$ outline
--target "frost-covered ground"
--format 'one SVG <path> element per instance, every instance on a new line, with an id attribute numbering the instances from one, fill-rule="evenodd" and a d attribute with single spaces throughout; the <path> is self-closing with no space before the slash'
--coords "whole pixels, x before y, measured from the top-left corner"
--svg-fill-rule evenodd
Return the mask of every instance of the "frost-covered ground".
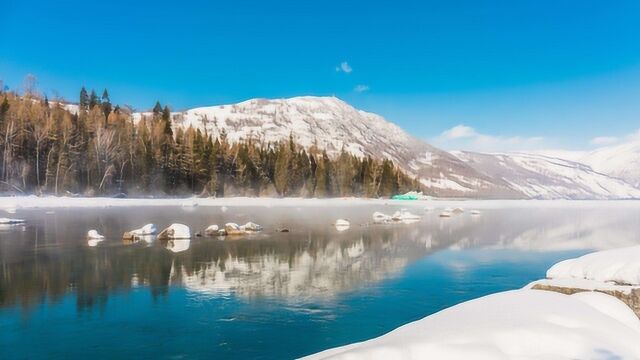
<path id="1" fill-rule="evenodd" d="M 591 201 L 587 200 L 480 200 L 458 199 L 452 200 L 442 199 L 409 201 L 382 199 L 348 198 L 312 199 L 302 198 L 263 198 L 243 197 L 221 198 L 129 198 L 125 199 L 92 197 L 47 197 L 25 196 L 23 197 L 0 197 L 0 209 L 74 207 L 104 207 L 163 206 L 182 206 L 186 207 L 201 206 L 211 206 L 215 207 L 228 206 L 259 206 L 270 207 L 274 206 L 289 207 L 344 206 L 391 205 L 409 208 L 428 208 L 432 210 L 460 207 L 466 210 L 479 209 L 524 208 L 530 207 L 541 208 L 559 208 L 640 209 L 640 201 L 632 200 Z"/>
<path id="2" fill-rule="evenodd" d="M 325 351 L 308 357 L 307 359 L 640 359 L 640 321 L 626 305 L 612 296 L 596 293 L 584 293 L 568 295 L 538 290 L 515 290 L 487 296 L 460 304 L 406 325 L 378 338 Z"/>

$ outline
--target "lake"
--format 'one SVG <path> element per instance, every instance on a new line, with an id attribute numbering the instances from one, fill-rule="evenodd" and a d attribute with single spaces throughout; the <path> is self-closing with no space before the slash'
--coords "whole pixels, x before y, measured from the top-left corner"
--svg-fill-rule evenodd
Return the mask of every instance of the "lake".
<path id="1" fill-rule="evenodd" d="M 179 207 L 173 206 L 31 209 L 21 209 L 14 215 L 0 215 L 27 219 L 26 226 L 0 227 L 0 359 L 156 358 L 161 359 L 287 359 L 378 336 L 395 328 L 461 302 L 503 290 L 519 288 L 536 279 L 543 278 L 548 267 L 558 261 L 600 249 L 640 244 L 640 205 L 587 202 L 583 205 L 528 206 L 524 201 L 511 206 L 485 208 L 478 217 L 467 212 L 448 218 L 439 218 L 439 210 L 424 212 L 421 205 L 410 210 L 424 218 L 416 224 L 371 225 L 373 211 L 394 212 L 400 205 L 306 206 Z M 180 245 L 157 241 L 123 242 L 122 233 L 151 222 L 161 229 L 175 222 L 188 224 L 194 234 L 211 224 L 252 221 L 264 226 L 264 232 L 253 236 L 219 238 L 197 237 Z M 90 247 L 85 237 L 88 229 L 97 229 L 107 240 Z M 347 218 L 352 226 L 339 233 L 332 225 L 337 218 Z M 291 230 L 287 234 L 274 231 L 282 226 Z M 482 202 L 461 203 L 465 208 Z"/>

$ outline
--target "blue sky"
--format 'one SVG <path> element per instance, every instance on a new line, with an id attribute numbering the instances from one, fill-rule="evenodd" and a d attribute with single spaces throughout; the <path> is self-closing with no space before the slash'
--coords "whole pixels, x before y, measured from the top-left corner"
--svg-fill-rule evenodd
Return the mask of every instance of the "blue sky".
<path id="1" fill-rule="evenodd" d="M 156 99 L 176 109 L 240 101 L 255 97 L 279 98 L 300 95 L 335 95 L 362 109 L 377 112 L 414 134 L 446 148 L 470 148 L 482 150 L 505 150 L 537 148 L 585 149 L 622 139 L 640 128 L 640 1 L 387 1 L 154 1 L 41 1 L 3 0 L 0 15 L 0 77 L 8 86 L 19 88 L 26 73 L 36 74 L 41 91 L 75 100 L 81 85 L 97 89 L 108 88 L 114 101 L 143 109 L 151 107 Z M 608 139 L 592 143 L 593 138 Z"/>

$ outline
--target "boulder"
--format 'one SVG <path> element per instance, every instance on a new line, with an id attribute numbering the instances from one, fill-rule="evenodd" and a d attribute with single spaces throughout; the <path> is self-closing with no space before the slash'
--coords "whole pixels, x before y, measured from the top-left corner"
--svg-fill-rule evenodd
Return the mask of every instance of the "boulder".
<path id="1" fill-rule="evenodd" d="M 189 227 L 183 224 L 174 223 L 162 231 L 158 234 L 158 240 L 175 239 L 190 239 L 191 235 Z"/>
<path id="2" fill-rule="evenodd" d="M 204 234 L 207 236 L 213 236 L 218 235 L 219 230 L 219 226 L 214 224 L 209 226 L 204 230 Z"/>
<path id="3" fill-rule="evenodd" d="M 89 230 L 87 234 L 87 239 L 103 240 L 104 238 L 104 236 L 99 234 L 97 231 L 92 229 L 93 230 Z"/>
<path id="4" fill-rule="evenodd" d="M 239 225 L 235 223 L 228 223 L 224 225 L 224 230 L 227 236 L 228 235 L 245 235 L 245 230 L 241 229 Z"/>
<path id="5" fill-rule="evenodd" d="M 25 223 L 25 220 L 21 219 L 5 218 L 0 218 L 0 224 L 3 225 L 8 225 L 21 224 Z"/>
<path id="6" fill-rule="evenodd" d="M 144 237 L 148 237 L 157 233 L 157 227 L 153 224 L 149 223 L 142 227 L 131 231 L 123 233 L 123 240 L 138 240 Z"/>
<path id="7" fill-rule="evenodd" d="M 350 222 L 344 219 L 337 219 L 335 223 L 335 228 L 339 231 L 344 231 L 350 228 Z"/>
<path id="8" fill-rule="evenodd" d="M 240 229 L 246 231 L 244 232 L 252 233 L 259 232 L 263 229 L 261 225 L 252 222 L 248 222 L 244 225 L 240 226 Z"/>

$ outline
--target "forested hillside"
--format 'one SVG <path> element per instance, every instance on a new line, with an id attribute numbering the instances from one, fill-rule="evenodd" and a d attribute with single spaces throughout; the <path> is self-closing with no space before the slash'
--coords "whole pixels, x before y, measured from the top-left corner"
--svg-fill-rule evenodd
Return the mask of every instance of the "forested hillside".
<path id="1" fill-rule="evenodd" d="M 83 87 L 80 93 L 78 111 L 69 111 L 69 107 L 57 101 L 50 101 L 31 89 L 21 94 L 0 91 L 0 191 L 4 193 L 69 195 L 110 196 L 123 193 L 137 196 L 148 195 L 259 196 L 293 196 L 316 197 L 353 196 L 380 197 L 421 188 L 417 181 L 407 176 L 390 161 L 355 157 L 344 150 L 332 158 L 315 146 L 303 149 L 292 135 L 288 141 L 266 143 L 250 138 L 231 143 L 223 133 L 216 137 L 192 128 L 172 128 L 170 108 L 156 103 L 150 115 L 135 122 L 129 109 L 112 105 L 106 89 L 100 97 L 93 91 L 89 94 Z"/>

